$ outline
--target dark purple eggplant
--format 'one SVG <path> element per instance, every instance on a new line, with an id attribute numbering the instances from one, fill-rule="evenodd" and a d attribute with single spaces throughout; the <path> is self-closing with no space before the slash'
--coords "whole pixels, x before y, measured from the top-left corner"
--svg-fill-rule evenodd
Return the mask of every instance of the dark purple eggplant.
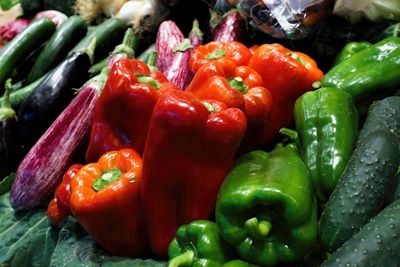
<path id="1" fill-rule="evenodd" d="M 11 192 L 11 203 L 15 210 L 27 210 L 40 204 L 52 193 L 57 185 L 61 180 L 64 173 L 73 162 L 74 157 L 79 153 L 89 137 L 94 110 L 98 97 L 106 82 L 109 71 L 109 67 L 105 67 L 102 72 L 85 83 L 76 96 L 35 144 L 27 154 L 18 167 L 16 174 L 16 178 L 13 184 Z M 134 36 L 133 30 L 128 29 L 122 45 L 117 46 L 108 61 L 108 66 L 118 58 L 132 58 L 135 52 L 131 49 Z"/>
<path id="2" fill-rule="evenodd" d="M 213 31 L 213 40 L 216 41 L 228 42 L 231 41 L 239 41 L 241 37 L 244 32 L 245 26 L 245 21 L 244 19 L 238 11 L 233 11 L 235 12 L 229 13 L 223 17 Z"/>
<path id="3" fill-rule="evenodd" d="M 2 102 L 0 108 L 0 181 L 13 171 L 15 171 L 16 165 L 17 156 L 18 148 L 18 143 L 16 139 L 17 123 L 16 114 L 11 105 L 9 97 L 10 92 L 11 80 L 6 81 L 5 91 Z"/>
<path id="4" fill-rule="evenodd" d="M 56 67 L 49 74 L 35 89 L 22 104 L 18 113 L 20 139 L 23 145 L 23 150 L 27 151 L 47 129 L 73 98 L 75 93 L 74 88 L 80 88 L 84 82 L 88 80 L 88 71 L 92 64 L 94 45 L 94 41 L 91 46 L 84 50 L 74 51 L 63 61 Z"/>

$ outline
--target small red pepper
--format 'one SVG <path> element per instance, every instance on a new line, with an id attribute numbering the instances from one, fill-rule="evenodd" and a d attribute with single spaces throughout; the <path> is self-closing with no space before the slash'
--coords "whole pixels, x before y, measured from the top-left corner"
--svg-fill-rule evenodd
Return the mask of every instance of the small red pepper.
<path id="1" fill-rule="evenodd" d="M 70 193 L 70 181 L 72 180 L 82 167 L 84 165 L 78 164 L 74 164 L 67 170 L 63 176 L 62 182 L 58 185 L 56 189 L 54 194 L 54 198 L 49 203 L 47 211 L 47 215 L 51 222 L 56 225 L 58 224 L 71 214 L 69 203 Z"/>
<path id="2" fill-rule="evenodd" d="M 201 66 L 208 63 L 213 61 L 217 61 L 221 62 L 228 61 L 238 66 L 243 66 L 247 65 L 252 55 L 249 49 L 243 44 L 239 42 L 235 41 L 226 42 L 218 41 L 213 41 L 203 45 L 201 45 L 193 49 L 191 57 L 189 62 L 191 70 L 195 73 L 199 70 Z"/>
<path id="3" fill-rule="evenodd" d="M 299 52 L 294 52 L 279 44 L 264 44 L 255 49 L 254 53 L 247 65 L 252 68 L 262 76 L 264 84 L 271 92 L 273 100 L 273 108 L 270 122 L 263 132 L 263 138 L 266 144 L 274 140 L 278 135 L 280 128 L 285 127 L 289 127 L 293 121 L 293 112 L 294 104 L 297 98 L 307 91 L 313 90 L 312 84 L 322 78 L 323 73 L 318 67 L 315 61 L 307 55 Z"/>
<path id="4" fill-rule="evenodd" d="M 243 110 L 246 115 L 247 121 L 247 129 L 246 134 L 240 146 L 240 153 L 247 152 L 254 149 L 261 148 L 263 145 L 261 136 L 257 136 L 259 132 L 267 126 L 272 109 L 272 98 L 270 93 L 263 85 L 263 80 L 259 74 L 251 68 L 247 66 L 238 66 L 225 62 L 223 63 L 216 61 L 204 65 L 199 69 L 193 78 L 186 91 L 193 93 L 197 97 L 201 99 L 212 99 L 223 102 L 229 107 L 235 107 Z"/>
<path id="5" fill-rule="evenodd" d="M 103 248 L 114 255 L 132 257 L 141 257 L 147 254 L 148 250 L 148 239 L 142 206 L 140 201 L 139 188 L 141 181 L 142 160 L 139 154 L 130 148 L 117 151 L 111 151 L 101 156 L 98 162 L 85 165 L 71 181 L 71 185 L 70 206 L 72 213 L 78 221 L 86 230 L 99 244 Z"/>
<path id="6" fill-rule="evenodd" d="M 149 233 L 151 246 L 154 253 L 160 256 L 167 256 L 168 246 L 174 237 L 178 227 L 197 219 L 207 219 L 212 215 L 218 191 L 220 186 L 233 164 L 235 153 L 246 130 L 246 115 L 238 108 L 227 108 L 224 103 L 213 100 L 197 100 L 195 96 L 185 91 L 171 91 L 161 96 L 154 109 L 149 129 L 143 160 L 143 177 L 141 185 L 141 195 Z"/>
<path id="7" fill-rule="evenodd" d="M 148 126 L 153 108 L 160 95 L 171 90 L 179 90 L 176 86 L 168 81 L 166 77 L 160 72 L 151 72 L 148 66 L 144 63 L 138 60 L 130 59 L 122 59 L 113 65 L 104 89 L 99 98 L 95 108 L 95 113 L 92 125 L 90 140 L 86 154 L 86 158 L 88 162 L 96 161 L 101 155 L 109 151 L 125 148 L 131 148 L 142 154 L 146 139 Z"/>

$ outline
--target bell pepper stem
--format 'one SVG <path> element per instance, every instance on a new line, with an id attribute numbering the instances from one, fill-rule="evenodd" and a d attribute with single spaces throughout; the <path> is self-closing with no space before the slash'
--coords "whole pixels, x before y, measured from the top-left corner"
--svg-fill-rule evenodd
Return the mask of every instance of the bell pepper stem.
<path id="1" fill-rule="evenodd" d="M 250 235 L 255 238 L 260 239 L 267 237 L 272 227 L 272 225 L 269 221 L 265 220 L 263 220 L 259 221 L 258 218 L 254 217 L 250 219 L 248 219 L 245 223 L 245 227 Z"/>
<path id="2" fill-rule="evenodd" d="M 186 252 L 176 257 L 169 261 L 168 267 L 177 267 L 192 266 L 194 259 L 194 252 L 190 250 L 187 250 Z"/>

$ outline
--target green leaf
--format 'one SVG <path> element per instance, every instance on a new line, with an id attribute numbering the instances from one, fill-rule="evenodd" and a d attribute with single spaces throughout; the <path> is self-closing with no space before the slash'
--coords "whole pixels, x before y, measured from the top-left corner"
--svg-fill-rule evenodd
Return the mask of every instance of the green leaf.
<path id="1" fill-rule="evenodd" d="M 49 262 L 57 241 L 57 229 L 51 228 L 44 209 L 36 209 L 21 213 L 16 213 L 11 206 L 9 201 L 10 195 L 7 193 L 0 196 L 0 214 L 3 214 L 0 218 L 0 266 L 48 266 Z"/>
<path id="2" fill-rule="evenodd" d="M 19 3 L 19 0 L 0 0 L 0 6 L 3 11 L 9 10 L 10 9 L 15 5 Z"/>
<path id="3" fill-rule="evenodd" d="M 12 173 L 6 177 L 1 181 L 0 182 L 0 196 L 10 191 L 12 185 L 14 180 L 15 180 L 15 173 Z"/>
<path id="4" fill-rule="evenodd" d="M 115 267 L 149 266 L 162 267 L 166 266 L 166 262 L 160 262 L 152 260 L 133 259 L 113 256 L 102 250 L 92 238 L 79 224 L 74 218 L 70 217 L 65 225 L 60 232 L 58 242 L 51 259 L 50 266 L 59 267 L 71 267 L 102 266 Z"/>

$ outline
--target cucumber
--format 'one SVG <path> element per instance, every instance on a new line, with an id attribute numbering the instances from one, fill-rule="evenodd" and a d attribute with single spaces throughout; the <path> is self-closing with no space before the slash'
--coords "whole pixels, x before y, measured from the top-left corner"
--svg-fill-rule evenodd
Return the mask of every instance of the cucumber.
<path id="1" fill-rule="evenodd" d="M 380 129 L 372 132 L 368 135 L 359 140 L 337 185 L 326 205 L 323 210 L 319 223 L 319 233 L 321 244 L 326 250 L 330 252 L 334 251 L 361 229 L 365 224 L 381 210 L 384 202 L 385 196 L 393 182 L 395 176 L 400 162 L 400 148 L 398 138 L 390 131 L 386 129 Z"/>
<path id="2" fill-rule="evenodd" d="M 121 43 L 125 31 L 127 27 L 126 21 L 116 18 L 109 18 L 97 26 L 86 35 L 73 49 L 74 51 L 83 49 L 87 47 L 95 36 L 96 40 L 96 47 L 94 57 L 94 62 L 97 62 L 102 59 L 108 56 L 115 46 Z"/>
<path id="3" fill-rule="evenodd" d="M 48 40 L 54 32 L 56 27 L 53 21 L 47 18 L 42 18 L 33 22 L 29 25 L 10 42 L 5 48 L 2 52 L 0 56 L 0 88 L 2 88 L 4 84 L 6 79 L 10 77 L 11 74 L 21 61 L 42 44 Z"/>
<path id="4" fill-rule="evenodd" d="M 367 117 L 359 134 L 359 140 L 363 140 L 367 135 L 374 131 L 378 129 L 387 129 L 396 135 L 400 139 L 400 96 L 391 96 L 378 101 L 377 101 L 370 105 L 369 110 Z"/>
<path id="5" fill-rule="evenodd" d="M 371 267 L 396 267 L 400 266 L 400 255 L 399 251 L 400 245 L 400 200 L 398 200 L 383 210 L 376 216 L 369 221 L 362 229 L 326 260 L 320 267 L 344 267 L 348 266 Z"/>
<path id="6" fill-rule="evenodd" d="M 28 76 L 27 83 L 31 83 L 35 81 L 57 65 L 62 59 L 66 57 L 68 52 L 83 38 L 86 33 L 87 29 L 87 25 L 83 18 L 79 16 L 71 16 L 59 26 L 37 58 Z"/>

